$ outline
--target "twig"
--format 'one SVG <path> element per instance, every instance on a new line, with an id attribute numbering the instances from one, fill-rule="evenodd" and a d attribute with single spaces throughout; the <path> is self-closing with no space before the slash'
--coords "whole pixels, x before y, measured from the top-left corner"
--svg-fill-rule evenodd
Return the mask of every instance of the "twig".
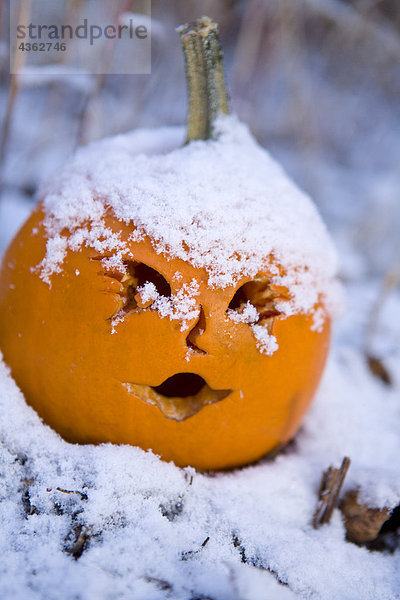
<path id="1" fill-rule="evenodd" d="M 372 374 L 379 378 L 387 385 L 391 385 L 392 381 L 391 377 L 381 359 L 376 356 L 372 350 L 373 340 L 377 332 L 380 319 L 383 308 L 389 296 L 399 282 L 400 276 L 400 271 L 396 265 L 386 273 L 378 294 L 376 299 L 372 307 L 365 334 L 364 349 L 369 368 Z"/>
<path id="2" fill-rule="evenodd" d="M 76 524 L 68 534 L 65 541 L 64 551 L 72 556 L 76 560 L 78 560 L 86 549 L 92 536 L 92 528 L 88 526 L 81 524 Z"/>
<path id="3" fill-rule="evenodd" d="M 398 283 L 400 279 L 400 272 L 396 264 L 386 273 L 377 297 L 371 310 L 370 317 L 368 321 L 369 325 L 366 331 L 365 338 L 365 351 L 367 355 L 371 355 L 371 349 L 372 341 L 378 328 L 379 319 L 384 305 L 391 293 Z"/>
<path id="4" fill-rule="evenodd" d="M 87 500 L 88 498 L 87 494 L 84 493 L 77 490 L 69 490 L 58 487 L 55 490 L 66 494 L 75 494 L 80 496 L 82 500 Z M 47 488 L 46 490 L 47 492 L 51 492 L 52 490 L 52 488 Z"/>
<path id="5" fill-rule="evenodd" d="M 333 511 L 337 505 L 340 492 L 350 465 L 350 458 L 344 457 L 340 468 L 338 469 L 331 466 L 323 473 L 319 491 L 319 498 L 313 521 L 313 525 L 316 529 L 322 525 L 327 523 L 330 521 Z"/>

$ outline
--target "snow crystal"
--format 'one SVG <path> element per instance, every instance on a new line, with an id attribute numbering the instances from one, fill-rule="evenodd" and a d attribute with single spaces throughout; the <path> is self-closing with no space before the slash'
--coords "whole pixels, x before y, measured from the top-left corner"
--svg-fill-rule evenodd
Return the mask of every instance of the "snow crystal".
<path id="1" fill-rule="evenodd" d="M 229 309 L 227 312 L 227 316 L 236 323 L 240 322 L 249 324 L 252 330 L 257 343 L 256 344 L 260 352 L 269 355 L 273 355 L 278 348 L 279 347 L 275 336 L 269 333 L 266 324 L 256 324 L 259 319 L 259 314 L 255 306 L 248 301 L 238 310 Z"/>
<path id="2" fill-rule="evenodd" d="M 228 309 L 227 316 L 236 323 L 241 322 L 250 324 L 255 322 L 259 319 L 259 315 L 257 310 L 255 306 L 250 303 L 252 302 L 248 301 L 242 307 L 240 311 L 236 310 Z"/>
<path id="3" fill-rule="evenodd" d="M 137 287 L 137 293 L 139 294 L 142 306 L 146 306 L 153 302 L 157 299 L 159 295 L 156 286 L 151 282 L 147 282 L 142 286 Z"/>
<path id="4" fill-rule="evenodd" d="M 193 142 L 181 147 L 183 132 L 181 128 L 142 130 L 94 143 L 80 150 L 71 162 L 42 189 L 46 215 L 45 222 L 48 238 L 47 253 L 41 265 L 42 278 L 49 283 L 52 273 L 59 271 L 68 248 L 75 250 L 85 244 L 101 251 L 113 251 L 115 268 L 123 269 L 122 257 L 128 245 L 104 225 L 105 214 L 110 208 L 119 220 L 133 226 L 132 239 L 149 236 L 156 251 L 188 261 L 196 267 L 204 267 L 208 272 L 210 288 L 232 286 L 241 276 L 253 277 L 264 268 L 274 271 L 273 282 L 289 289 L 290 301 L 281 305 L 287 313 L 310 312 L 321 299 L 330 309 L 337 304 L 336 255 L 326 230 L 311 200 L 290 181 L 281 168 L 254 140 L 246 127 L 234 117 L 221 117 L 216 124 L 215 140 Z"/>
<path id="5" fill-rule="evenodd" d="M 157 310 L 162 318 L 167 317 L 181 321 L 181 332 L 188 328 L 188 322 L 198 318 L 200 314 L 200 309 L 195 297 L 199 295 L 199 285 L 196 279 L 192 279 L 189 283 L 183 284 L 177 292 L 170 297 L 158 295 L 151 308 Z"/>
<path id="6" fill-rule="evenodd" d="M 252 330 L 257 342 L 257 346 L 261 353 L 268 355 L 273 355 L 278 348 L 279 347 L 275 336 L 269 333 L 266 327 L 262 325 L 253 324 L 251 327 Z"/>
<path id="7" fill-rule="evenodd" d="M 317 307 L 312 316 L 312 321 L 311 330 L 314 331 L 319 332 L 321 331 L 326 319 L 326 315 L 325 311 L 323 307 Z"/>

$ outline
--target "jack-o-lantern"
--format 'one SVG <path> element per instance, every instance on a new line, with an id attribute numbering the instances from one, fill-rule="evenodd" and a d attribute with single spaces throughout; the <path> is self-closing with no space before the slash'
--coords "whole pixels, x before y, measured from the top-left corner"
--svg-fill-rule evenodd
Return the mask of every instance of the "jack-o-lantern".
<path id="1" fill-rule="evenodd" d="M 15 378 L 29 402 L 43 419 L 68 441 L 83 443 L 127 443 L 153 450 L 164 459 L 203 469 L 221 469 L 249 463 L 288 441 L 297 430 L 321 376 L 329 344 L 331 289 L 335 273 L 335 258 L 329 239 L 313 205 L 288 179 L 238 121 L 228 116 L 215 121 L 216 112 L 227 112 L 220 61 L 204 61 L 201 54 L 218 49 L 215 25 L 205 19 L 182 31 L 190 90 L 189 139 L 213 137 L 178 146 L 182 130 L 168 129 L 138 132 L 100 142 L 80 151 L 76 159 L 45 190 L 43 199 L 5 253 L 0 279 L 0 346 Z M 203 109 L 199 111 L 198 81 L 200 62 L 209 85 Z"/>

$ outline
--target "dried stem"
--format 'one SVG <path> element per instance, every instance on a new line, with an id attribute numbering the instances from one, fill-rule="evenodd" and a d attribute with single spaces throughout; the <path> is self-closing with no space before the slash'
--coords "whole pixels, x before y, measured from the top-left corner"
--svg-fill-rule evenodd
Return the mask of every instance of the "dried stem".
<path id="1" fill-rule="evenodd" d="M 371 345 L 378 329 L 379 321 L 383 307 L 390 295 L 399 282 L 400 280 L 400 271 L 397 265 L 397 261 L 392 268 L 386 273 L 377 297 L 373 305 L 368 323 L 369 324 L 365 334 L 365 352 L 368 356 L 372 354 Z"/>
<path id="2" fill-rule="evenodd" d="M 380 379 L 387 385 L 392 385 L 392 379 L 390 373 L 385 366 L 383 360 L 375 355 L 373 351 L 373 342 L 379 327 L 380 318 L 383 311 L 384 306 L 392 292 L 400 281 L 400 271 L 396 263 L 386 274 L 378 295 L 373 305 L 367 327 L 365 333 L 365 340 L 364 344 L 365 350 L 365 354 L 369 368 L 372 374 Z"/>
<path id="3" fill-rule="evenodd" d="M 340 492 L 343 485 L 346 474 L 350 465 L 350 459 L 345 456 L 339 469 L 331 467 L 323 473 L 319 491 L 319 501 L 314 515 L 313 524 L 314 528 L 318 528 L 319 526 L 327 523 L 330 521 L 333 511 L 337 505 Z"/>
<path id="4" fill-rule="evenodd" d="M 197 139 L 208 139 L 212 137 L 212 125 L 218 114 L 229 114 L 229 106 L 223 71 L 223 54 L 218 31 L 218 25 L 207 17 L 202 17 L 193 22 L 178 28 L 181 40 L 185 61 L 189 105 L 187 123 L 187 142 Z"/>

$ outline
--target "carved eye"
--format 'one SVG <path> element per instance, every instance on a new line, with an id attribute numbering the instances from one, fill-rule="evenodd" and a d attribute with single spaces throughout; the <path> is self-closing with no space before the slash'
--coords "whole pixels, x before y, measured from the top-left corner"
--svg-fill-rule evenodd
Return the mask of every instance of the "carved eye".
<path id="1" fill-rule="evenodd" d="M 156 297 L 162 296 L 167 297 L 171 297 L 171 287 L 165 278 L 157 271 L 146 264 L 134 261 L 124 261 L 124 265 L 127 273 L 123 274 L 113 271 L 107 271 L 103 274 L 117 280 L 121 283 L 119 294 L 120 298 L 119 306 L 112 318 L 124 315 L 134 310 L 142 310 L 150 306 Z"/>
<path id="2" fill-rule="evenodd" d="M 244 288 L 246 284 L 245 284 L 239 288 L 235 293 L 232 299 L 229 304 L 228 310 L 235 310 L 239 309 L 242 305 L 246 303 L 248 299 L 246 297 L 244 292 Z"/>
<path id="3" fill-rule="evenodd" d="M 267 324 L 272 322 L 272 319 L 281 314 L 276 305 L 277 300 L 283 300 L 283 294 L 275 288 L 267 278 L 263 278 L 250 281 L 241 286 L 235 293 L 228 306 L 227 313 L 236 321 L 241 321 L 249 323 Z"/>

